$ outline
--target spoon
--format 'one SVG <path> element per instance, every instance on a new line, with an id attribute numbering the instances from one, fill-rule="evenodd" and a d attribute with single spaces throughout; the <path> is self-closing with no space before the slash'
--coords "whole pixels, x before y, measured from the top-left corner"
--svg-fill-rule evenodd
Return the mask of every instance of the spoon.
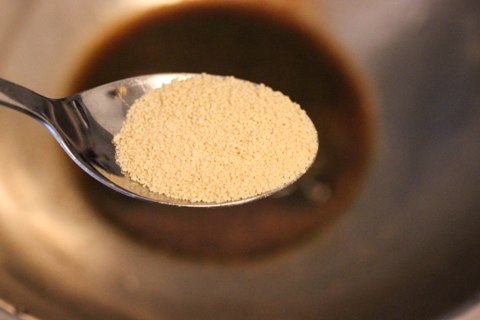
<path id="1" fill-rule="evenodd" d="M 63 149 L 76 164 L 96 180 L 116 191 L 133 198 L 170 205 L 193 207 L 210 207 L 238 205 L 269 196 L 293 183 L 298 177 L 289 183 L 264 193 L 243 199 L 219 203 L 192 202 L 168 197 L 164 195 L 155 193 L 140 184 L 130 180 L 128 176 L 124 175 L 115 160 L 115 148 L 112 142 L 113 136 L 119 132 L 128 110 L 135 100 L 147 92 L 170 82 L 175 79 L 185 79 L 195 74 L 157 74 L 130 78 L 109 83 L 83 92 L 59 99 L 51 99 L 40 95 L 26 88 L 0 78 L 0 105 L 20 111 L 40 121 L 51 133 Z"/>

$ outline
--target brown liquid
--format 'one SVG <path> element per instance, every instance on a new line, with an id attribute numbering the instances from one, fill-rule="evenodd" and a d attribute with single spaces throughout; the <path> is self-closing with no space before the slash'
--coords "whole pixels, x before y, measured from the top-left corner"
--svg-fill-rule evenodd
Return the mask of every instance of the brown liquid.
<path id="1" fill-rule="evenodd" d="M 369 117 L 364 94 L 343 61 L 325 40 L 285 13 L 254 7 L 223 4 L 209 5 L 196 3 L 155 11 L 130 22 L 105 39 L 88 57 L 75 77 L 71 92 L 79 91 L 112 81 L 138 75 L 163 72 L 205 72 L 213 74 L 230 75 L 265 84 L 288 95 L 305 109 L 316 124 L 320 138 L 320 151 L 314 166 L 292 194 L 284 197 L 267 199 L 236 207 L 215 209 L 199 209 L 179 208 L 146 203 L 127 198 L 102 186 L 81 173 L 86 198 L 98 212 L 135 237 L 155 247 L 183 255 L 221 259 L 253 257 L 278 250 L 307 237 L 343 210 L 350 203 L 362 180 L 370 152 L 370 136 Z"/>

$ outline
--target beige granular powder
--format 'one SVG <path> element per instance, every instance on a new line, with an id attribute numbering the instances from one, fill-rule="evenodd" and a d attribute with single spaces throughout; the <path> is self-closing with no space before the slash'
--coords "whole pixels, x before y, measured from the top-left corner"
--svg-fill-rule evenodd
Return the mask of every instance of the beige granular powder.
<path id="1" fill-rule="evenodd" d="M 204 74 L 182 80 L 175 80 L 171 83 L 149 92 L 134 102 L 119 133 L 114 138 L 117 161 L 124 172 L 133 180 L 145 186 L 154 192 L 173 198 L 196 202 L 219 203 L 246 198 L 261 194 L 285 185 L 304 173 L 315 157 L 318 147 L 317 133 L 312 122 L 298 104 L 292 102 L 288 97 L 261 84 L 256 84 L 231 77 L 223 77 Z"/>

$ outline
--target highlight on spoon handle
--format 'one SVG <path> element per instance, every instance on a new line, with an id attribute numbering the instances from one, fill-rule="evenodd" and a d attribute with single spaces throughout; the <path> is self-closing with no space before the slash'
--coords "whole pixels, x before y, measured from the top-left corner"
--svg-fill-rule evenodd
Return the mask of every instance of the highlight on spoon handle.
<path id="1" fill-rule="evenodd" d="M 43 122 L 48 122 L 48 117 L 46 117 L 46 112 L 51 102 L 49 99 L 34 92 L 22 86 L 16 84 L 4 79 L 0 78 L 0 105 L 22 112 Z"/>

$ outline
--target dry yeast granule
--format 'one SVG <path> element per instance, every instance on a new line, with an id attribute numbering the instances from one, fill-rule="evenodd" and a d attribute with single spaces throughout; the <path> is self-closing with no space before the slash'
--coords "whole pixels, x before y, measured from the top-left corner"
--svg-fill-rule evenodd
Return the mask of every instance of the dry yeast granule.
<path id="1" fill-rule="evenodd" d="M 113 139 L 116 150 L 116 161 L 125 173 L 133 180 L 145 186 L 152 191 L 173 198 L 196 202 L 219 203 L 251 197 L 280 187 L 287 184 L 304 173 L 315 157 L 318 147 L 317 133 L 312 122 L 303 110 L 286 96 L 261 84 L 256 84 L 231 77 L 225 77 L 203 74 L 182 80 L 177 80 L 148 92 L 134 102 L 119 133 Z"/>

